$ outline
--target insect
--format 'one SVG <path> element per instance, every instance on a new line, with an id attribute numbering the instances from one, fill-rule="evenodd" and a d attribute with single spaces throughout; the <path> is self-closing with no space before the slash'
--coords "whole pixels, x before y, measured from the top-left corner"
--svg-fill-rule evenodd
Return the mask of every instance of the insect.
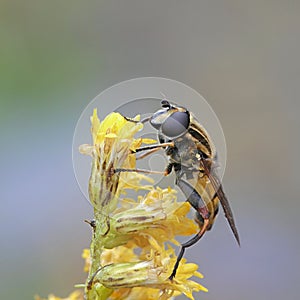
<path id="1" fill-rule="evenodd" d="M 215 147 L 207 132 L 204 128 L 186 108 L 172 104 L 166 100 L 162 100 L 161 103 L 162 108 L 146 119 L 141 122 L 149 122 L 158 132 L 159 144 L 136 149 L 135 152 L 148 151 L 148 153 L 152 153 L 164 147 L 165 152 L 169 159 L 169 162 L 165 170 L 165 175 L 169 174 L 174 170 L 176 177 L 176 184 L 185 196 L 187 200 L 196 211 L 195 219 L 199 226 L 199 232 L 192 238 L 181 245 L 181 249 L 169 279 L 174 279 L 180 261 L 184 255 L 185 249 L 193 245 L 201 239 L 205 232 L 211 229 L 218 213 L 219 203 L 220 202 L 230 227 L 237 242 L 240 246 L 240 240 L 231 209 L 220 180 L 216 172 L 217 164 L 217 156 Z"/>

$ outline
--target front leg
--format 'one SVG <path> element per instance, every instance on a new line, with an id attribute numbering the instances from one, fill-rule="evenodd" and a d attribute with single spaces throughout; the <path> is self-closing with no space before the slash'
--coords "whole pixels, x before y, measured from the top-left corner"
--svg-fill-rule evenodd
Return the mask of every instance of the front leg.
<path id="1" fill-rule="evenodd" d="M 174 142 L 167 142 L 165 143 L 157 144 L 143 147 L 135 149 L 136 150 L 132 150 L 132 153 L 135 153 L 148 150 L 158 149 L 168 147 L 174 147 Z"/>

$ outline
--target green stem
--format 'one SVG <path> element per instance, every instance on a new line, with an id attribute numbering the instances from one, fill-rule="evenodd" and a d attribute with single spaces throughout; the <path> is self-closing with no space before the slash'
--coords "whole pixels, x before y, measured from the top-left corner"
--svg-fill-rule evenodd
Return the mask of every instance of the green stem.
<path id="1" fill-rule="evenodd" d="M 94 276 L 98 270 L 102 267 L 101 262 L 101 255 L 103 251 L 103 246 L 101 242 L 103 236 L 108 232 L 109 228 L 109 221 L 108 217 L 100 213 L 98 210 L 94 209 L 95 222 L 95 226 L 93 228 L 93 233 L 92 240 L 90 246 L 90 250 L 91 264 L 88 276 L 86 282 L 85 292 L 87 300 L 97 300 L 99 299 L 97 291 L 96 292 L 94 281 L 93 283 Z"/>

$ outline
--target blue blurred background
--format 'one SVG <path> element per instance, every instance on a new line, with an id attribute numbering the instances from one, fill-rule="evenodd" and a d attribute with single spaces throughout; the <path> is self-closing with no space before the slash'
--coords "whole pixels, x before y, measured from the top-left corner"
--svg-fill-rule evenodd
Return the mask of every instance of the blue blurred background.
<path id="1" fill-rule="evenodd" d="M 209 102 L 221 121 L 227 142 L 228 158 L 224 183 L 235 213 L 241 237 L 242 247 L 238 248 L 222 216 L 218 218 L 212 233 L 207 234 L 203 241 L 188 252 L 188 258 L 199 262 L 201 271 L 206 276 L 201 282 L 209 289 L 209 293 L 196 295 L 196 299 L 210 300 L 215 299 L 299 299 L 300 262 L 299 255 L 299 203 L 300 183 L 298 174 L 300 143 L 299 139 L 300 43 L 299 37 L 300 19 L 300 1 L 283 1 L 156 1 L 85 1 L 71 0 L 33 1 L 0 0 L 0 100 L 1 162 L 0 259 L 0 299 L 32 299 L 35 294 L 46 295 L 52 292 L 61 296 L 67 295 L 76 283 L 83 282 L 81 251 L 90 242 L 90 228 L 82 221 L 93 216 L 91 207 L 80 192 L 73 174 L 71 155 L 72 139 L 76 122 L 85 106 L 102 90 L 120 81 L 142 76 L 160 76 L 182 81 L 200 92 Z"/>

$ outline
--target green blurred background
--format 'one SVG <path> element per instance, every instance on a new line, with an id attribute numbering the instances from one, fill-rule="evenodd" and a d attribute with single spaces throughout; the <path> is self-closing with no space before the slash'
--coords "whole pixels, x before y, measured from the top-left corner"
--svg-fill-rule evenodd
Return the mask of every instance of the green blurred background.
<path id="1" fill-rule="evenodd" d="M 224 182 L 233 207 L 241 235 L 242 247 L 238 248 L 222 216 L 217 221 L 212 234 L 208 234 L 203 242 L 192 248 L 187 255 L 190 260 L 198 261 L 205 278 L 201 282 L 209 289 L 209 293 L 196 295 L 196 299 L 244 299 L 299 299 L 299 227 L 299 195 L 300 191 L 299 170 L 299 110 L 300 70 L 299 55 L 300 1 L 286 1 L 170 1 L 84 1 L 72 0 L 56 1 L 6 1 L 0 0 L 0 91 L 1 107 L 0 116 L 1 148 L 0 273 L 0 299 L 32 299 L 35 294 L 46 295 L 52 292 L 61 296 L 67 295 L 76 283 L 83 282 L 81 252 L 90 242 L 90 229 L 82 220 L 92 216 L 92 209 L 80 192 L 73 174 L 71 155 L 72 139 L 75 125 L 84 107 L 102 90 L 120 81 L 142 76 L 161 76 L 181 81 L 196 89 L 208 100 L 221 121 L 227 142 L 228 154 L 227 166 Z"/>

